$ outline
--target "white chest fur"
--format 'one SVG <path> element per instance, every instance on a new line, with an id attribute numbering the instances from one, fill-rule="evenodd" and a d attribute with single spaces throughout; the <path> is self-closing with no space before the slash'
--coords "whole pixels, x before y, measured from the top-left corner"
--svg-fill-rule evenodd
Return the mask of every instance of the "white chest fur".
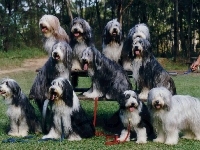
<path id="1" fill-rule="evenodd" d="M 111 43 L 107 44 L 109 45 L 105 45 L 104 44 L 103 49 L 102 53 L 108 58 L 115 61 L 116 62 L 118 62 L 120 58 L 123 45 L 123 43 L 119 44 L 115 42 L 113 42 Z"/>
<path id="2" fill-rule="evenodd" d="M 76 44 L 74 47 L 73 52 L 74 58 L 78 58 L 80 60 L 82 56 L 82 52 L 87 48 L 87 46 L 82 40 L 81 42 Z"/>
<path id="3" fill-rule="evenodd" d="M 139 77 L 139 70 L 142 65 L 142 59 L 138 58 L 137 58 L 133 60 L 132 65 L 132 67 L 133 71 L 132 69 L 133 73 L 133 77 L 136 83 L 138 81 Z"/>
<path id="4" fill-rule="evenodd" d="M 9 105 L 6 113 L 9 117 L 12 121 L 13 120 L 18 121 L 19 117 L 20 119 L 22 115 L 22 111 L 20 107 L 17 107 L 13 105 Z"/>
<path id="5" fill-rule="evenodd" d="M 57 70 L 60 72 L 60 77 L 64 77 L 68 79 L 69 79 L 69 72 L 66 68 L 62 62 L 60 62 L 57 64 L 56 65 Z"/>

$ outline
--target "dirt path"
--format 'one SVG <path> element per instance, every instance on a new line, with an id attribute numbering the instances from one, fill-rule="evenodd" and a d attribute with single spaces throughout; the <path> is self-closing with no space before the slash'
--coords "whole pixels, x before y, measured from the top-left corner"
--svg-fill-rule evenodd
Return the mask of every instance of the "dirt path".
<path id="1" fill-rule="evenodd" d="M 33 71 L 43 66 L 46 61 L 47 61 L 47 57 L 43 58 L 39 58 L 35 59 L 37 58 L 31 59 L 26 59 L 23 64 L 22 67 L 15 68 L 6 70 L 0 70 L 0 75 L 4 74 L 13 73 L 21 71 Z"/>

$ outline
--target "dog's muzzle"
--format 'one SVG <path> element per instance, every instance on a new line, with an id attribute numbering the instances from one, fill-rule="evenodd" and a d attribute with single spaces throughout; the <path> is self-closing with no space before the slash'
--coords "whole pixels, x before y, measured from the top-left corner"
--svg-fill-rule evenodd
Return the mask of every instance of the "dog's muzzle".
<path id="1" fill-rule="evenodd" d="M 60 58 L 59 54 L 57 52 L 53 52 L 53 55 L 52 55 L 54 59 L 59 60 Z"/>
<path id="2" fill-rule="evenodd" d="M 162 104 L 160 104 L 159 100 L 156 100 L 153 104 L 154 108 L 157 109 L 161 109 L 162 108 Z"/>
<path id="3" fill-rule="evenodd" d="M 89 64 L 87 60 L 85 59 L 83 59 L 82 61 L 83 67 L 82 65 L 83 70 L 88 70 L 88 64 Z"/>
<path id="4" fill-rule="evenodd" d="M 130 103 L 132 104 L 126 108 L 131 112 L 133 112 L 136 108 L 137 110 L 138 105 L 134 103 Z"/>
<path id="5" fill-rule="evenodd" d="M 74 37 L 78 37 L 81 36 L 81 32 L 76 28 L 75 29 L 74 27 L 73 32 Z"/>
<path id="6" fill-rule="evenodd" d="M 134 54 L 136 55 L 140 55 L 141 51 L 141 50 L 138 49 L 138 46 L 135 46 L 134 49 Z"/>
<path id="7" fill-rule="evenodd" d="M 47 26 L 45 26 L 42 24 L 40 24 L 41 31 L 44 33 L 46 33 L 48 30 Z"/>
<path id="8" fill-rule="evenodd" d="M 0 89 L 0 95 L 2 95 L 6 93 L 6 92 Z"/>
<path id="9" fill-rule="evenodd" d="M 118 31 L 115 27 L 112 32 L 112 35 L 115 36 L 118 34 Z"/>
<path id="10" fill-rule="evenodd" d="M 50 91 L 50 100 L 54 100 L 58 98 L 58 92 L 57 94 L 56 89 L 52 88 L 51 87 L 49 93 Z"/>

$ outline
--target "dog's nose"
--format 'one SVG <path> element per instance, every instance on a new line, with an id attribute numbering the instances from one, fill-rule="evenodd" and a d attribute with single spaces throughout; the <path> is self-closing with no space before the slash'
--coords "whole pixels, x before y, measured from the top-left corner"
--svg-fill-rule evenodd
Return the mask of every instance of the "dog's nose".
<path id="1" fill-rule="evenodd" d="M 159 104 L 159 100 L 157 100 L 156 99 L 155 104 Z"/>
<path id="2" fill-rule="evenodd" d="M 116 32 L 117 30 L 117 28 L 113 28 L 113 31 Z"/>
<path id="3" fill-rule="evenodd" d="M 74 32 L 78 32 L 78 29 L 76 28 L 74 28 Z"/>
<path id="4" fill-rule="evenodd" d="M 53 52 L 53 57 L 59 56 L 58 55 L 58 53 L 57 52 Z"/>
<path id="5" fill-rule="evenodd" d="M 138 46 L 135 46 L 135 49 L 138 49 Z"/>
<path id="6" fill-rule="evenodd" d="M 135 105 L 135 103 L 131 103 L 131 106 L 134 107 Z"/>
<path id="7" fill-rule="evenodd" d="M 55 92 L 55 88 L 51 88 L 50 91 L 51 92 Z"/>

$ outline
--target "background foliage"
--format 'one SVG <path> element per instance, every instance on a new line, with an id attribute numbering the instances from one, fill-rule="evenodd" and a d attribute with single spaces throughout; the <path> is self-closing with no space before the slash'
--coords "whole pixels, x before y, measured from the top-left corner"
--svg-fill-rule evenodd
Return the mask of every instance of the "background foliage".
<path id="1" fill-rule="evenodd" d="M 124 38 L 132 26 L 138 23 L 145 23 L 150 27 L 152 50 L 156 56 L 169 57 L 173 57 L 175 61 L 177 57 L 189 58 L 189 57 L 197 54 L 200 50 L 199 38 L 200 34 L 200 24 L 199 20 L 200 12 L 200 0 L 123 0 L 2 0 L 0 3 L 0 50 L 8 51 L 14 49 L 19 49 L 25 46 L 30 47 L 37 47 L 41 48 L 41 34 L 38 23 L 42 15 L 47 14 L 51 14 L 57 16 L 59 19 L 63 28 L 69 33 L 70 22 L 73 17 L 80 16 L 88 21 L 93 29 L 93 32 L 95 36 L 95 44 L 100 50 L 102 41 L 101 39 L 103 28 L 108 21 L 114 18 L 118 18 L 123 28 Z"/>

